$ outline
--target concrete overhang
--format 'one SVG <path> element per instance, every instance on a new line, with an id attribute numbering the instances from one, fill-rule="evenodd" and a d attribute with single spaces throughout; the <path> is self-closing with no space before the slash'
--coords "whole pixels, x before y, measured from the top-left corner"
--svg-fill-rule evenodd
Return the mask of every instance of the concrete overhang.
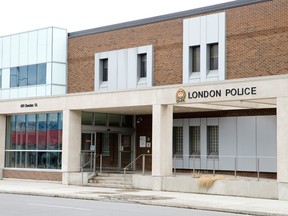
<path id="1" fill-rule="evenodd" d="M 67 110 L 76 110 L 108 113 L 131 114 L 151 114 L 153 105 L 157 104 L 168 105 L 172 105 L 175 113 L 213 111 L 229 110 L 252 109 L 276 108 L 277 104 L 277 98 L 282 97 L 288 97 L 288 75 L 277 75 L 266 77 L 232 80 L 195 84 L 184 84 L 156 87 L 145 89 L 133 89 L 124 91 L 110 92 L 95 92 L 72 94 L 44 97 L 37 97 L 25 99 L 9 100 L 1 100 L 0 114 L 11 114 L 30 113 L 49 112 Z M 185 101 L 178 103 L 176 95 L 180 88 L 185 91 L 186 96 Z"/>

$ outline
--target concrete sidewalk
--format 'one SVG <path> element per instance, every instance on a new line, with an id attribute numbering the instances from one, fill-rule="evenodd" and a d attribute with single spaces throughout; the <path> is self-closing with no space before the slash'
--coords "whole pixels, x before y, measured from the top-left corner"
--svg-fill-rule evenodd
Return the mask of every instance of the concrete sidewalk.
<path id="1" fill-rule="evenodd" d="M 36 181 L 14 180 L 7 179 L 3 180 L 0 180 L 0 193 L 7 193 L 43 196 L 48 196 L 68 198 L 79 199 L 85 199 L 103 201 L 112 201 L 136 203 L 149 205 L 153 205 L 175 207 L 217 211 L 224 212 L 239 213 L 251 215 L 288 215 L 288 201 L 284 201 L 264 199 L 259 199 L 238 197 L 211 195 L 206 195 L 187 193 L 168 192 L 144 190 L 128 190 L 112 188 L 103 188 L 82 186 L 66 185 L 59 183 Z"/>

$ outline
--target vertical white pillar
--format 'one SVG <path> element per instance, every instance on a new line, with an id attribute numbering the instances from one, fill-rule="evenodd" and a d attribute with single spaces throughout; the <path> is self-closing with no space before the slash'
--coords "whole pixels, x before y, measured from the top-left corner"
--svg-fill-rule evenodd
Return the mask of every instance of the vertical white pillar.
<path id="1" fill-rule="evenodd" d="M 288 130 L 288 97 L 283 97 L 285 98 L 277 98 L 277 171 L 278 191 L 278 195 L 279 199 L 283 199 L 288 200 L 288 138 L 287 134 Z"/>
<path id="2" fill-rule="evenodd" d="M 73 173 L 76 173 L 80 171 L 80 165 L 81 143 L 81 111 L 77 111 L 65 110 L 63 112 L 63 123 L 62 158 L 62 183 L 65 184 L 69 184 L 73 181 L 72 177 Z"/>
<path id="3" fill-rule="evenodd" d="M 171 176 L 172 174 L 172 146 L 173 112 L 173 105 L 153 105 L 153 109 L 152 138 L 152 176 L 156 177 Z"/>
<path id="4" fill-rule="evenodd" d="M 2 179 L 3 175 L 3 170 L 5 162 L 5 145 L 6 129 L 6 116 L 4 115 L 0 115 L 0 179 Z"/>

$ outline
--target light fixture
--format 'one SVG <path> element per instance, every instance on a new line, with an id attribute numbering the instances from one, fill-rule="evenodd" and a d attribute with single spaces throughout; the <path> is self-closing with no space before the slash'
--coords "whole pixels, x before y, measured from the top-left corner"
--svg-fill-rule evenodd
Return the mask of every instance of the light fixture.
<path id="1" fill-rule="evenodd" d="M 137 123 L 138 124 L 142 122 L 142 118 L 141 117 L 137 118 L 136 124 Z"/>

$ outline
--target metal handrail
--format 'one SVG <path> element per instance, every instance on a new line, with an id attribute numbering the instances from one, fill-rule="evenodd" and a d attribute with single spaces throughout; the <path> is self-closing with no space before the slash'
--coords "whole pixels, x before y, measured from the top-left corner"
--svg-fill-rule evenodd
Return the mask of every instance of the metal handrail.
<path id="1" fill-rule="evenodd" d="M 102 173 L 102 154 L 97 154 L 97 156 L 94 152 L 93 157 L 94 158 L 90 158 L 85 164 L 81 165 L 80 170 L 81 170 L 82 180 L 82 186 L 83 184 L 83 171 L 85 166 L 86 166 L 93 161 L 93 175 L 97 174 L 96 173 L 96 159 L 99 155 L 100 157 L 100 164 L 99 169 L 100 167 L 100 173 Z M 81 156 L 82 158 L 82 153 Z"/>
<path id="2" fill-rule="evenodd" d="M 126 190 L 126 171 L 128 167 L 135 163 L 136 163 L 137 160 L 142 157 L 142 173 L 144 176 L 145 172 L 145 156 L 153 156 L 150 154 L 142 154 L 137 157 L 130 163 L 125 167 L 123 168 L 124 174 L 124 187 Z"/>

